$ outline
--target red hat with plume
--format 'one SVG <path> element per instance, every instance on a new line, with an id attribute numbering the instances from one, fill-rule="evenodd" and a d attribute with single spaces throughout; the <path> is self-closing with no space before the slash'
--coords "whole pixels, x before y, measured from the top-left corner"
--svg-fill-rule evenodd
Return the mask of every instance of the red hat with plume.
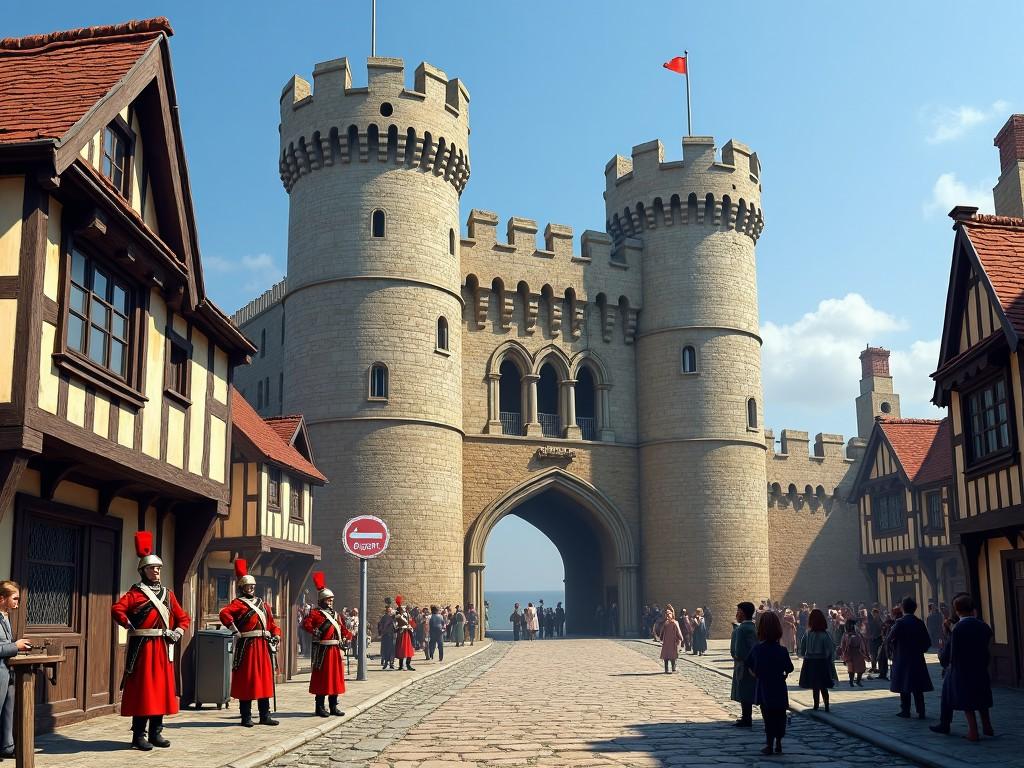
<path id="1" fill-rule="evenodd" d="M 400 595 L 396 595 L 395 600 L 395 604 L 399 607 L 403 605 L 403 597 Z"/>
<path id="2" fill-rule="evenodd" d="M 241 585 L 246 584 L 255 584 L 255 578 L 248 574 L 248 567 L 246 559 L 240 558 L 236 558 L 234 561 L 234 568 L 237 582 Z"/>
<path id="3" fill-rule="evenodd" d="M 314 585 L 318 591 L 318 602 L 322 601 L 328 598 L 334 597 L 334 593 L 326 587 L 324 572 L 314 572 L 312 575 Z"/>
<path id="4" fill-rule="evenodd" d="M 138 568 L 140 571 L 145 567 L 153 565 L 163 565 L 162 561 L 154 552 L 153 534 L 151 532 L 142 530 L 135 533 L 134 540 L 137 556 L 140 558 Z"/>

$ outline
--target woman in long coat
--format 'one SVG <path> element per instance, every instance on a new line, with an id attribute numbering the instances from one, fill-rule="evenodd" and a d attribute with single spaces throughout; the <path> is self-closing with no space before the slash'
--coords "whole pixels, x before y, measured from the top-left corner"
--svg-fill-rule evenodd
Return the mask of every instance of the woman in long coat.
<path id="1" fill-rule="evenodd" d="M 660 636 L 662 647 L 660 656 L 664 663 L 664 672 L 669 674 L 671 665 L 671 672 L 675 672 L 680 649 L 683 639 L 683 634 L 672 610 L 667 608 L 662 626 Z"/>
<path id="2" fill-rule="evenodd" d="M 693 632 L 692 643 L 693 653 L 697 655 L 703 655 L 707 650 L 707 642 L 708 630 L 702 608 L 697 608 L 693 620 Z"/>
<path id="3" fill-rule="evenodd" d="M 782 627 L 783 633 L 782 644 L 792 656 L 796 650 L 796 643 L 797 627 L 796 618 L 792 610 L 787 608 L 782 618 Z"/>
<path id="4" fill-rule="evenodd" d="M 840 646 L 840 656 L 844 662 L 848 673 L 850 686 L 854 686 L 856 677 L 856 685 L 863 687 L 862 677 L 867 668 L 867 652 L 866 643 L 863 637 L 857 630 L 857 621 L 851 618 L 847 620 L 845 633 Z"/>
<path id="5" fill-rule="evenodd" d="M 734 663 L 730 698 L 741 704 L 741 717 L 734 723 L 739 727 L 751 727 L 756 680 L 747 667 L 747 659 L 757 642 L 757 632 L 753 621 L 754 607 L 749 601 L 737 604 L 736 623 L 733 629 L 731 638 L 730 653 Z"/>
<path id="6" fill-rule="evenodd" d="M 384 614 L 379 620 L 377 626 L 377 632 L 380 639 L 380 656 L 382 668 L 387 668 L 394 669 L 396 630 L 394 612 L 394 608 L 388 604 Z"/>
<path id="7" fill-rule="evenodd" d="M 455 643 L 455 647 L 460 647 L 464 644 L 465 638 L 465 617 L 459 605 L 456 605 L 454 615 L 452 619 L 452 637 Z"/>

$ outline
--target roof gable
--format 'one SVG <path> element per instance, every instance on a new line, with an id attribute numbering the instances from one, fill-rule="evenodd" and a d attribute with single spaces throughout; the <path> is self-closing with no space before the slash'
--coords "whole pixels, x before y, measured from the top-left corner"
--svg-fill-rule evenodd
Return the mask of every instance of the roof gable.
<path id="1" fill-rule="evenodd" d="M 878 419 L 873 427 L 864 456 L 851 492 L 851 502 L 862 493 L 863 485 L 871 479 L 871 473 L 878 451 L 884 447 L 888 450 L 896 464 L 897 473 L 905 485 L 922 485 L 952 479 L 952 458 L 948 417 L 941 420 L 921 419 Z"/>
<path id="2" fill-rule="evenodd" d="M 276 465 L 297 473 L 318 484 L 325 484 L 328 480 L 315 466 L 283 437 L 284 425 L 275 425 L 263 420 L 239 392 L 232 386 L 231 397 L 233 439 L 244 443 L 266 460 Z"/>

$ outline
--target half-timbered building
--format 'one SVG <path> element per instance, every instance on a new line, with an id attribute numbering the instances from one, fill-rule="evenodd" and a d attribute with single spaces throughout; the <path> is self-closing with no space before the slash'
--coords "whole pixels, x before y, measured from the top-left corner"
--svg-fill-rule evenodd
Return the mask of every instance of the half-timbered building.
<path id="1" fill-rule="evenodd" d="M 170 64 L 166 19 L 0 40 L 0 572 L 21 582 L 24 608 L 15 613 L 15 633 L 65 655 L 55 687 L 41 686 L 36 719 L 42 729 L 115 710 L 127 633 L 112 624 L 111 601 L 138 578 L 132 538 L 137 530 L 151 531 L 164 566 L 163 578 L 190 613 L 196 613 L 196 570 L 217 522 L 229 511 L 232 369 L 256 350 L 206 296 Z M 178 668 L 187 694 L 190 680 L 187 636 Z"/>
<path id="2" fill-rule="evenodd" d="M 969 589 L 978 601 L 982 617 L 994 628 L 993 673 L 998 680 L 1015 684 L 1024 683 L 1024 521 L 1024 505 L 1020 442 L 1024 433 L 1021 344 L 1024 337 L 1024 219 L 977 214 L 977 207 L 957 207 L 953 211 L 955 238 L 938 368 L 932 375 L 936 382 L 934 403 L 950 408 L 954 479 L 954 513 L 949 526 L 963 548 Z"/>
<path id="3" fill-rule="evenodd" d="M 229 514 L 217 522 L 215 536 L 210 542 L 201 567 L 202 591 L 202 621 L 205 626 L 220 626 L 218 611 L 234 597 L 235 583 L 232 561 L 236 556 L 245 557 L 256 580 L 257 594 L 270 605 L 284 633 L 279 674 L 285 679 L 298 671 L 296 631 L 297 610 L 303 599 L 302 588 L 321 552 L 321 547 L 312 543 L 313 488 L 324 484 L 326 479 L 315 466 L 303 416 L 286 416 L 262 419 L 238 391 L 231 388 L 232 450 L 231 495 Z"/>
<path id="4" fill-rule="evenodd" d="M 884 606 L 896 605 L 904 596 L 912 596 L 922 605 L 932 602 L 948 602 L 963 585 L 963 572 L 959 550 L 949 537 L 949 503 L 952 479 L 948 420 L 878 418 L 873 428 L 851 492 L 851 502 L 857 504 L 860 533 L 860 561 L 868 579 L 875 587 L 876 600 Z"/>

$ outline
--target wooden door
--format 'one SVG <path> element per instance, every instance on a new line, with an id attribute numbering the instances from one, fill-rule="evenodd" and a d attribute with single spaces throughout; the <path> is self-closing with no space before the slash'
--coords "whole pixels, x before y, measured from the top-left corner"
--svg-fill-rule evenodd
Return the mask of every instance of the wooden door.
<path id="1" fill-rule="evenodd" d="M 116 669 L 114 627 L 110 612 L 118 585 L 119 542 L 114 530 L 93 527 L 88 529 L 89 538 L 88 559 L 86 568 L 88 588 L 84 597 L 85 608 L 84 625 L 89 644 L 85 650 L 85 662 L 83 708 L 87 713 L 102 707 L 111 707 L 114 703 L 114 694 L 118 687 L 113 679 Z"/>

